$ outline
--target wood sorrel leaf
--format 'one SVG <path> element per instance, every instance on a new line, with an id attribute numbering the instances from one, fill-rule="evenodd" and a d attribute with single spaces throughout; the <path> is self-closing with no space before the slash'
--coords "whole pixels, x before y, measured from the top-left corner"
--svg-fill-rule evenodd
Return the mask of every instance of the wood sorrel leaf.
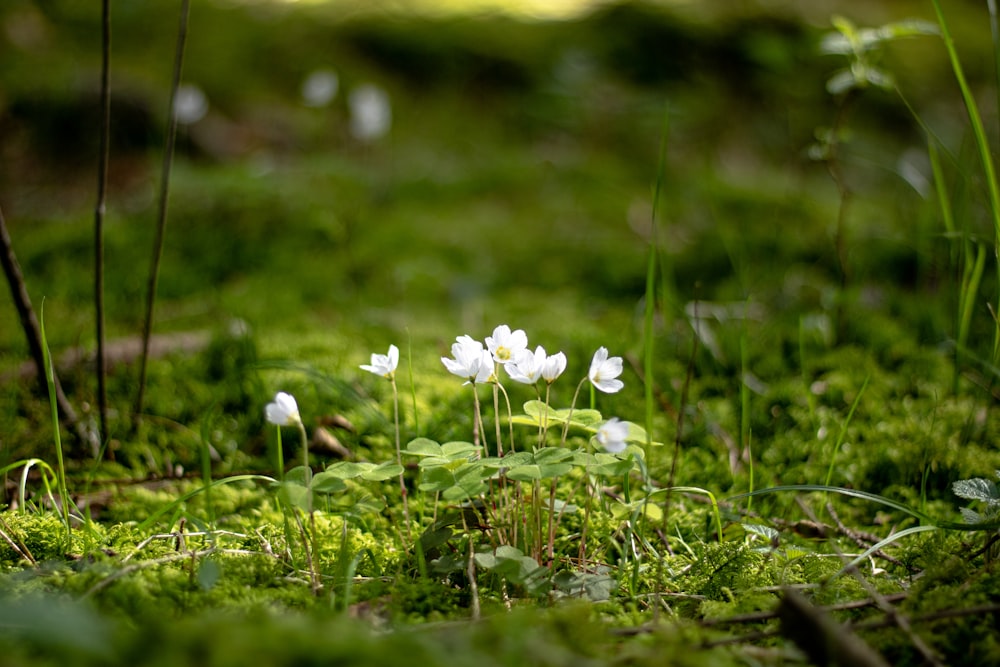
<path id="1" fill-rule="evenodd" d="M 346 485 L 342 479 L 347 479 L 327 470 L 317 474 L 312 478 L 309 489 L 315 493 L 330 494 L 340 492 L 346 490 Z"/>
<path id="2" fill-rule="evenodd" d="M 314 481 L 321 476 L 325 476 L 334 477 L 340 479 L 352 479 L 361 475 L 376 467 L 375 464 L 366 462 L 359 462 L 341 461 L 328 466 L 323 472 L 318 474 L 314 477 Z"/>
<path id="3" fill-rule="evenodd" d="M 398 477 L 404 470 L 402 466 L 392 462 L 385 462 L 366 471 L 361 474 L 362 478 L 368 481 L 383 481 L 394 477 Z"/>
<path id="4" fill-rule="evenodd" d="M 410 441 L 406 447 L 406 453 L 417 456 L 442 456 L 441 444 L 427 438 L 420 437 Z"/>

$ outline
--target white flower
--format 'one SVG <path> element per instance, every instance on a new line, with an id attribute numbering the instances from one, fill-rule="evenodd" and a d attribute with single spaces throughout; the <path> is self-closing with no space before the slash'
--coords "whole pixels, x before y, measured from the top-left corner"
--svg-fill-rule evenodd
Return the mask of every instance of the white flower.
<path id="1" fill-rule="evenodd" d="M 566 370 L 567 360 L 563 352 L 559 352 L 546 358 L 541 371 L 541 376 L 548 384 L 552 383 Z"/>
<path id="2" fill-rule="evenodd" d="M 352 136 L 362 141 L 372 141 L 380 138 L 388 132 L 391 126 L 392 114 L 388 92 L 373 84 L 363 84 L 349 94 L 348 103 L 350 110 L 350 131 Z"/>
<path id="3" fill-rule="evenodd" d="M 328 105 L 336 96 L 339 86 L 339 77 L 335 71 L 327 69 L 318 69 L 309 74 L 303 82 L 301 88 L 301 95 L 306 106 L 313 107 L 322 107 Z"/>
<path id="4" fill-rule="evenodd" d="M 500 325 L 494 329 L 493 335 L 485 339 L 486 345 L 494 360 L 499 363 L 506 363 L 513 360 L 518 352 L 527 348 L 528 341 L 525 332 L 519 329 L 512 332 L 508 325 Z"/>
<path id="5" fill-rule="evenodd" d="M 604 423 L 598 430 L 595 437 L 598 442 L 603 446 L 605 450 L 611 453 L 621 453 L 626 447 L 626 441 L 628 434 L 628 423 L 619 421 L 617 418 L 611 418 Z"/>
<path id="6" fill-rule="evenodd" d="M 174 112 L 178 123 L 186 125 L 194 124 L 203 118 L 208 112 L 209 104 L 205 93 L 195 85 L 186 84 L 179 86 L 175 94 L 174 105 Z"/>
<path id="7" fill-rule="evenodd" d="M 518 350 L 513 356 L 512 360 L 505 364 L 505 368 L 509 376 L 515 381 L 526 384 L 535 384 L 541 378 L 547 358 L 546 352 L 542 346 L 538 346 L 534 353 L 526 349 Z"/>
<path id="8" fill-rule="evenodd" d="M 442 356 L 441 360 L 449 372 L 474 383 L 485 383 L 495 379 L 493 358 L 489 351 L 484 348 L 482 344 L 467 335 L 456 337 L 456 342 L 451 346 L 452 360 Z"/>
<path id="9" fill-rule="evenodd" d="M 602 346 L 595 352 L 588 376 L 592 384 L 599 390 L 606 393 L 615 393 L 623 389 L 624 383 L 616 378 L 622 373 L 622 357 L 608 357 L 608 349 Z"/>
<path id="10" fill-rule="evenodd" d="M 359 368 L 392 380 L 398 364 L 399 358 L 399 349 L 394 345 L 390 345 L 388 351 L 387 355 L 371 354 L 371 365 L 361 365 Z"/>
<path id="11" fill-rule="evenodd" d="M 278 426 L 288 426 L 301 424 L 301 419 L 295 398 L 290 394 L 283 392 L 278 392 L 275 397 L 274 401 L 268 404 L 265 409 L 265 413 L 267 421 Z"/>

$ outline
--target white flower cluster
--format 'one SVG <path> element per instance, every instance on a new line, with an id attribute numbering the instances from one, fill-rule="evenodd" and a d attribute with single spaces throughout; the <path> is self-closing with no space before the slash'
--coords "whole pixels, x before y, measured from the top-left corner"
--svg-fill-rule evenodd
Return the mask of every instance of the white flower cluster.
<path id="1" fill-rule="evenodd" d="M 512 331 L 508 325 L 499 325 L 485 340 L 485 345 L 468 335 L 458 336 L 451 349 L 452 358 L 442 357 L 441 361 L 448 371 L 473 383 L 499 382 L 496 373 L 497 366 L 502 366 L 513 381 L 527 384 L 535 384 L 542 380 L 551 385 L 566 369 L 567 359 L 562 351 L 549 356 L 543 346 L 537 346 L 533 352 L 528 349 L 527 335 L 520 329 Z M 608 357 L 608 348 L 602 347 L 595 352 L 591 364 L 588 378 L 595 388 L 606 393 L 615 393 L 623 389 L 624 383 L 617 379 L 623 369 L 621 357 Z"/>
<path id="2" fill-rule="evenodd" d="M 566 370 L 567 358 L 561 351 L 549 356 L 543 346 L 537 346 L 533 352 L 528 349 L 527 335 L 521 329 L 513 330 L 505 324 L 495 328 L 491 336 L 487 337 L 484 344 L 467 335 L 459 336 L 451 347 L 452 358 L 442 357 L 441 361 L 449 372 L 471 383 L 498 383 L 497 370 L 501 365 L 511 379 L 520 383 L 534 385 L 541 381 L 550 385 Z M 596 389 L 605 393 L 616 393 L 625 386 L 619 378 L 623 370 L 622 357 L 609 357 L 608 348 L 600 347 L 593 356 L 587 378 Z M 613 417 L 599 429 L 596 436 L 597 441 L 609 452 L 618 453 L 625 449 L 628 432 L 627 425 Z"/>
<path id="3" fill-rule="evenodd" d="M 534 351 L 529 350 L 527 336 L 522 329 L 513 330 L 507 325 L 499 325 L 485 340 L 485 344 L 467 335 L 459 336 L 451 348 L 452 358 L 442 357 L 441 361 L 449 372 L 471 383 L 499 383 L 498 372 L 501 365 L 511 379 L 520 383 L 534 385 L 542 381 L 550 386 L 567 368 L 567 358 L 561 351 L 549 356 L 543 346 L 537 346 Z M 605 393 L 617 393 L 625 386 L 618 378 L 623 372 L 622 357 L 609 357 L 608 349 L 602 346 L 594 353 L 586 379 L 598 390 Z M 300 424 L 301 420 L 294 397 L 281 391 L 265 409 L 268 422 L 281 426 Z M 612 417 L 597 430 L 596 439 L 607 451 L 617 453 L 625 450 L 628 433 L 628 424 Z M 391 344 L 386 355 L 371 354 L 371 363 L 359 366 L 363 370 L 393 380 L 399 361 L 399 349 Z"/>

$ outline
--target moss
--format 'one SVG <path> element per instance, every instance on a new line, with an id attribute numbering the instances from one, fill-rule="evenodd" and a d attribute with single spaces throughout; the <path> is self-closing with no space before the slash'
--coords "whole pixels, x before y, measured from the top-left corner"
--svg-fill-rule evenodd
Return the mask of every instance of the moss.
<path id="1" fill-rule="evenodd" d="M 3 516 L 3 524 L 0 524 L 5 534 L 18 546 L 17 550 L 5 539 L 0 541 L 0 563 L 5 567 L 23 565 L 29 561 L 42 562 L 53 560 L 63 560 L 81 543 L 77 536 L 67 533 L 67 527 L 56 515 L 49 513 L 21 512 L 5 512 Z"/>

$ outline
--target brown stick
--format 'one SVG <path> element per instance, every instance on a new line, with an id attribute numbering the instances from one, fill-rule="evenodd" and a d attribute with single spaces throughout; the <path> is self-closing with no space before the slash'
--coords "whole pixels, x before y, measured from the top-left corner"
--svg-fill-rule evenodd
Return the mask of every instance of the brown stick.
<path id="1" fill-rule="evenodd" d="M 146 308 L 142 331 L 143 351 L 140 360 L 140 367 L 137 393 L 133 417 L 133 429 L 137 428 L 142 418 L 149 351 L 149 343 L 152 331 L 159 270 L 163 247 L 168 205 L 170 174 L 173 160 L 177 123 L 175 103 L 182 73 L 184 52 L 187 35 L 189 8 L 189 0 L 182 0 L 181 6 L 168 113 L 168 124 L 160 183 L 156 233 L 154 244 L 152 262 L 147 287 Z"/>
<path id="2" fill-rule="evenodd" d="M 26 339 L 30 354 L 35 364 L 39 387 L 44 396 L 48 391 L 42 339 L 40 327 L 32 306 L 20 266 L 17 260 L 2 211 L 0 209 L 0 259 Z M 53 371 L 53 376 L 57 405 L 66 423 L 74 433 L 81 444 L 89 444 L 95 457 L 99 446 L 94 434 L 90 433 L 79 420 L 76 412 L 63 392 L 58 378 Z"/>
<path id="3" fill-rule="evenodd" d="M 94 288 L 97 347 L 96 369 L 97 377 L 97 399 L 100 430 L 98 436 L 102 442 L 109 437 L 106 380 L 105 339 L 104 262 L 104 231 L 105 203 L 108 178 L 110 119 L 110 84 L 109 80 L 110 58 L 110 0 L 102 0 L 102 60 L 101 83 L 101 116 L 97 195 L 94 230 L 95 252 Z"/>

